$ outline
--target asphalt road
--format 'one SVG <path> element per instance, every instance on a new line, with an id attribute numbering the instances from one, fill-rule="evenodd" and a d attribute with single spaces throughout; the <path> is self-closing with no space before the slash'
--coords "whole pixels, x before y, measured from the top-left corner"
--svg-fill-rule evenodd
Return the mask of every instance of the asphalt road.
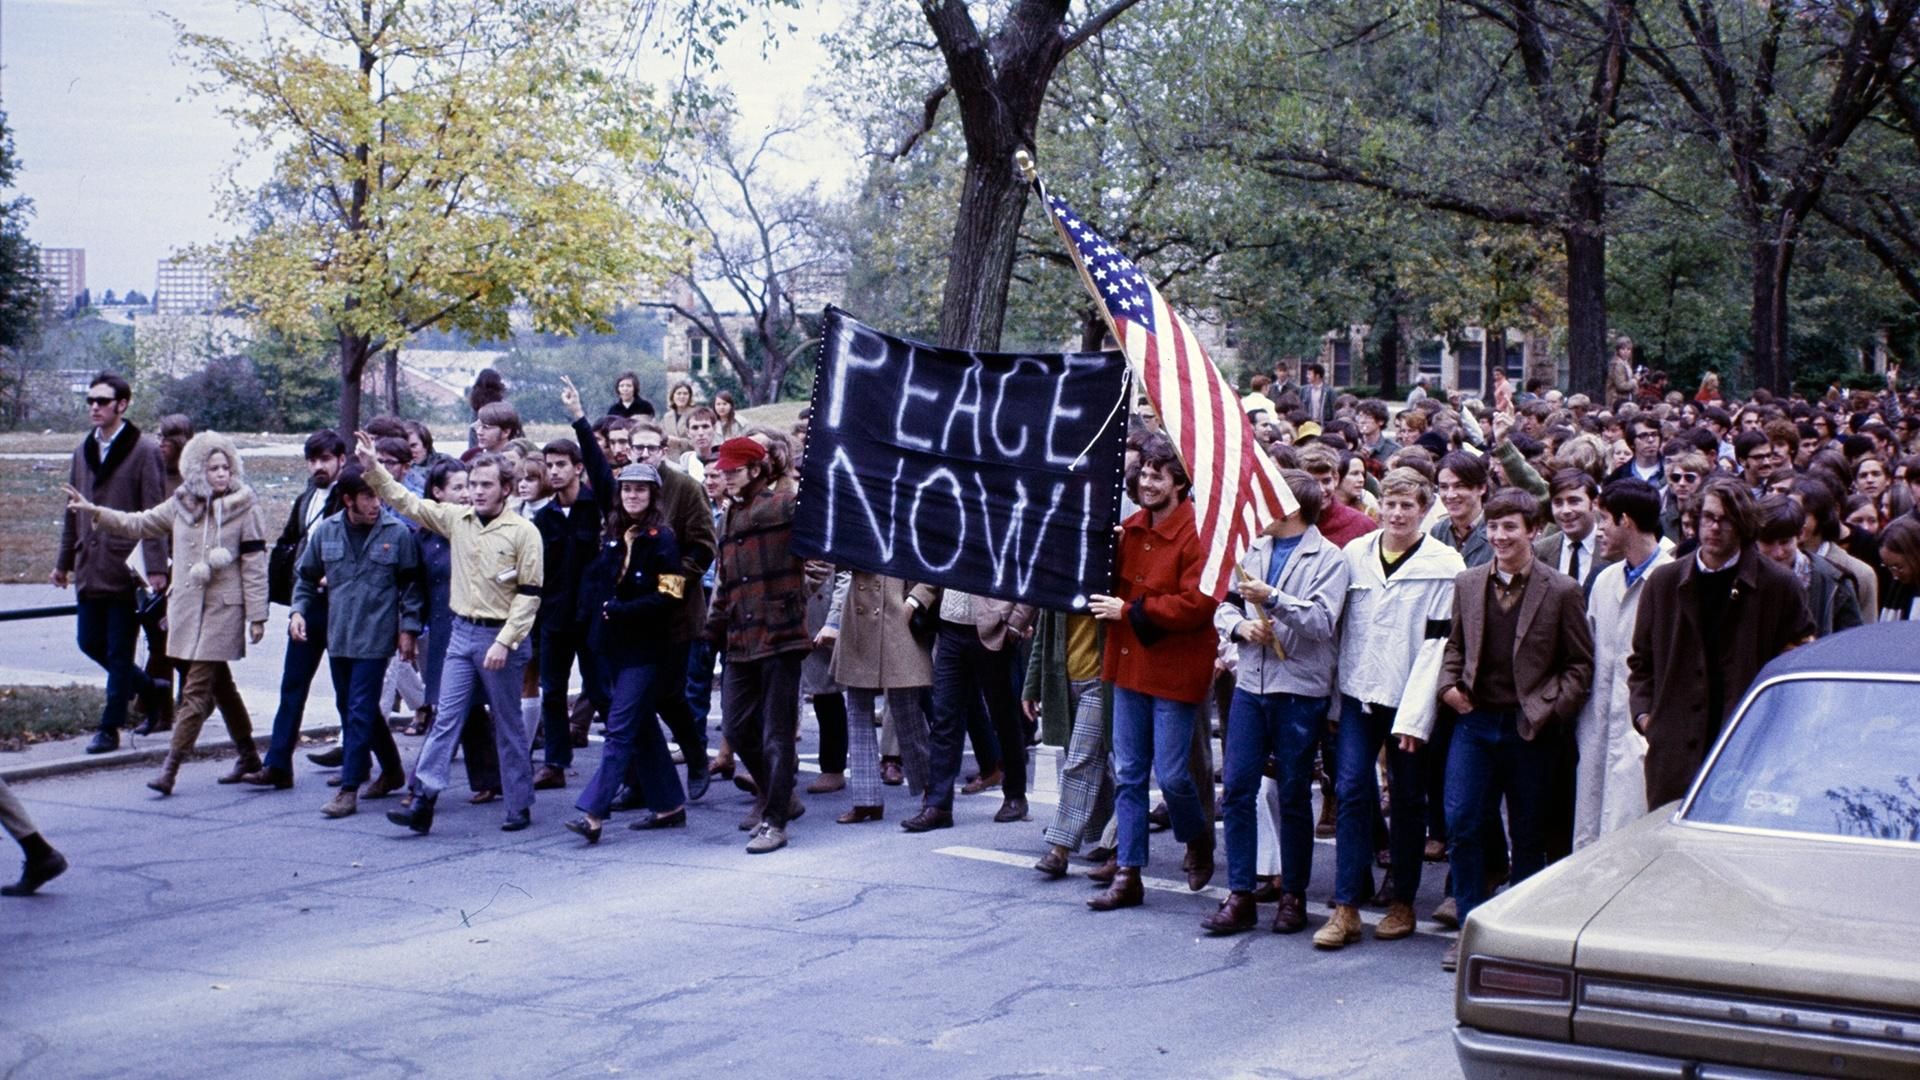
<path id="1" fill-rule="evenodd" d="M 955 830 L 904 835 L 905 789 L 890 789 L 886 823 L 836 826 L 847 795 L 813 796 L 787 850 L 758 858 L 742 852 L 745 795 L 717 786 L 683 830 L 647 835 L 612 826 L 594 849 L 560 828 L 576 791 L 541 793 L 532 830 L 501 834 L 499 804 L 473 808 L 450 792 L 431 836 L 416 837 L 384 821 L 381 801 L 338 823 L 320 818 L 324 775 L 302 761 L 298 786 L 282 794 L 214 786 L 215 763 L 190 765 L 173 798 L 160 800 L 140 786 L 146 770 L 120 769 L 31 782 L 16 789 L 74 868 L 35 899 L 0 901 L 0 1077 L 290 1077 L 883 1076 L 1457 1077 L 1450 1040 L 1451 980 L 1437 965 L 1447 942 L 1427 923 L 1413 939 L 1317 954 L 1305 935 L 1208 938 L 1196 928 L 1218 899 L 1175 884 L 1181 855 L 1167 834 L 1157 835 L 1146 907 L 1102 915 L 1087 911 L 1085 880 L 1042 881 L 1030 868 L 1043 822 L 993 825 L 997 797 L 960 797 Z M 1320 843 L 1311 901 L 1316 926 L 1331 886 L 1332 846 Z M 1422 913 L 1440 898 L 1434 872 Z"/>

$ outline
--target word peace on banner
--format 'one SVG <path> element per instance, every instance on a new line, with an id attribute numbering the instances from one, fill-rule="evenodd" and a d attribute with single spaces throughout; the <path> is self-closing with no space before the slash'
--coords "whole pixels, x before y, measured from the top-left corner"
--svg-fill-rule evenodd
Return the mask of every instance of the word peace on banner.
<path id="1" fill-rule="evenodd" d="M 1111 589 L 1126 427 L 1126 366 L 1121 353 L 1007 354 L 944 349 L 886 335 L 830 306 L 816 373 L 793 542 L 796 552 L 847 567 L 1060 610 L 1084 610 L 1088 596 Z"/>

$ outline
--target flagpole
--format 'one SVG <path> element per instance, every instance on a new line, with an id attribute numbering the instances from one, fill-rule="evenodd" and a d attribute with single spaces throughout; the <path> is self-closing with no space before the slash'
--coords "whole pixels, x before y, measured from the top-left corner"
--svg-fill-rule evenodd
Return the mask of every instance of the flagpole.
<path id="1" fill-rule="evenodd" d="M 1078 247 L 1059 219 L 1045 203 L 1046 195 L 1044 184 L 1040 181 L 1034 159 L 1025 149 L 1015 151 L 1014 160 L 1024 176 L 1042 197 L 1043 210 L 1067 249 L 1070 258 L 1095 304 L 1117 347 L 1128 360 L 1129 371 L 1134 367 L 1131 357 L 1127 354 L 1119 331 L 1106 304 L 1099 300 L 1100 290 L 1089 274 L 1078 254 Z M 1144 371 L 1136 373 L 1144 378 Z"/>

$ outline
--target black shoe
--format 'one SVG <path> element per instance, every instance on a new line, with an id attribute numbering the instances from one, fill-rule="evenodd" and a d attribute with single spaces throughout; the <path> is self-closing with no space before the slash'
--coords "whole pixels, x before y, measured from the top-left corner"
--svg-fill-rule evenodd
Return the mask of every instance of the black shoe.
<path id="1" fill-rule="evenodd" d="M 42 885 L 56 878 L 68 868 L 68 861 L 57 851 L 51 851 L 48 856 L 39 860 L 29 859 L 23 867 L 22 876 L 17 883 L 0 887 L 0 896 L 23 897 L 32 895 Z"/>
<path id="2" fill-rule="evenodd" d="M 568 830 L 583 837 L 589 845 L 597 844 L 601 838 L 602 826 L 590 824 L 587 818 L 583 817 L 565 822 L 564 827 Z"/>
<path id="3" fill-rule="evenodd" d="M 683 827 L 687 824 L 685 807 L 663 814 L 647 813 L 639 819 L 629 824 L 628 829 L 638 831 Z"/>
<path id="4" fill-rule="evenodd" d="M 389 822 L 406 827 L 419 834 L 427 834 L 432 826 L 436 799 L 423 796 L 416 796 L 411 809 L 398 809 L 387 812 Z"/>
<path id="5" fill-rule="evenodd" d="M 909 832 L 920 833 L 937 829 L 950 828 L 954 825 L 951 811 L 929 807 L 921 810 L 918 814 L 901 822 L 902 829 Z"/>
<path id="6" fill-rule="evenodd" d="M 1009 798 L 1004 801 L 1002 806 L 994 816 L 994 821 L 998 823 L 1007 823 L 1018 822 L 1026 819 L 1028 815 L 1028 805 L 1025 797 L 1019 798 Z"/>
<path id="7" fill-rule="evenodd" d="M 85 748 L 85 753 L 92 755 L 116 751 L 120 745 L 118 729 L 101 729 L 94 735 Z"/>
<path id="8" fill-rule="evenodd" d="M 644 808 L 644 800 L 640 795 L 628 786 L 623 784 L 617 788 L 614 796 L 609 805 L 609 809 L 613 811 L 627 811 Z"/>
<path id="9" fill-rule="evenodd" d="M 523 830 L 529 827 L 531 823 L 530 810 L 523 810 L 515 814 L 509 814 L 500 827 L 502 832 L 515 832 Z"/>
<path id="10" fill-rule="evenodd" d="M 339 768 L 344 762 L 344 747 L 337 745 L 322 751 L 310 752 L 306 755 L 309 761 L 324 768 Z"/>
<path id="11" fill-rule="evenodd" d="M 1150 810 L 1148 817 L 1148 823 L 1149 831 L 1154 832 L 1163 831 L 1171 828 L 1171 822 L 1170 813 L 1165 803 L 1159 803 Z"/>
<path id="12" fill-rule="evenodd" d="M 698 801 L 708 792 L 711 782 L 711 776 L 707 768 L 705 751 L 701 750 L 696 756 L 698 765 L 691 758 L 687 767 L 686 795 L 689 801 Z"/>

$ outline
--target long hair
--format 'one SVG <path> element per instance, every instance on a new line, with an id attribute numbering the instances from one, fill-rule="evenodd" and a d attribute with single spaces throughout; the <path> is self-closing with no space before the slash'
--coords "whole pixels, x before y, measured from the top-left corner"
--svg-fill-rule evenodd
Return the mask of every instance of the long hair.
<path id="1" fill-rule="evenodd" d="M 486 405 L 504 400 L 508 392 L 503 379 L 497 371 L 491 368 L 485 368 L 479 372 L 466 397 L 471 408 L 476 414 Z"/>
<path id="2" fill-rule="evenodd" d="M 626 511 L 618 492 L 623 484 L 616 481 L 614 495 L 604 520 L 605 536 L 609 541 L 619 541 L 625 538 L 629 530 L 653 528 L 665 525 L 666 521 L 661 504 L 661 486 L 656 482 L 639 482 L 649 489 L 650 495 L 647 508 L 638 516 L 631 515 Z"/>

